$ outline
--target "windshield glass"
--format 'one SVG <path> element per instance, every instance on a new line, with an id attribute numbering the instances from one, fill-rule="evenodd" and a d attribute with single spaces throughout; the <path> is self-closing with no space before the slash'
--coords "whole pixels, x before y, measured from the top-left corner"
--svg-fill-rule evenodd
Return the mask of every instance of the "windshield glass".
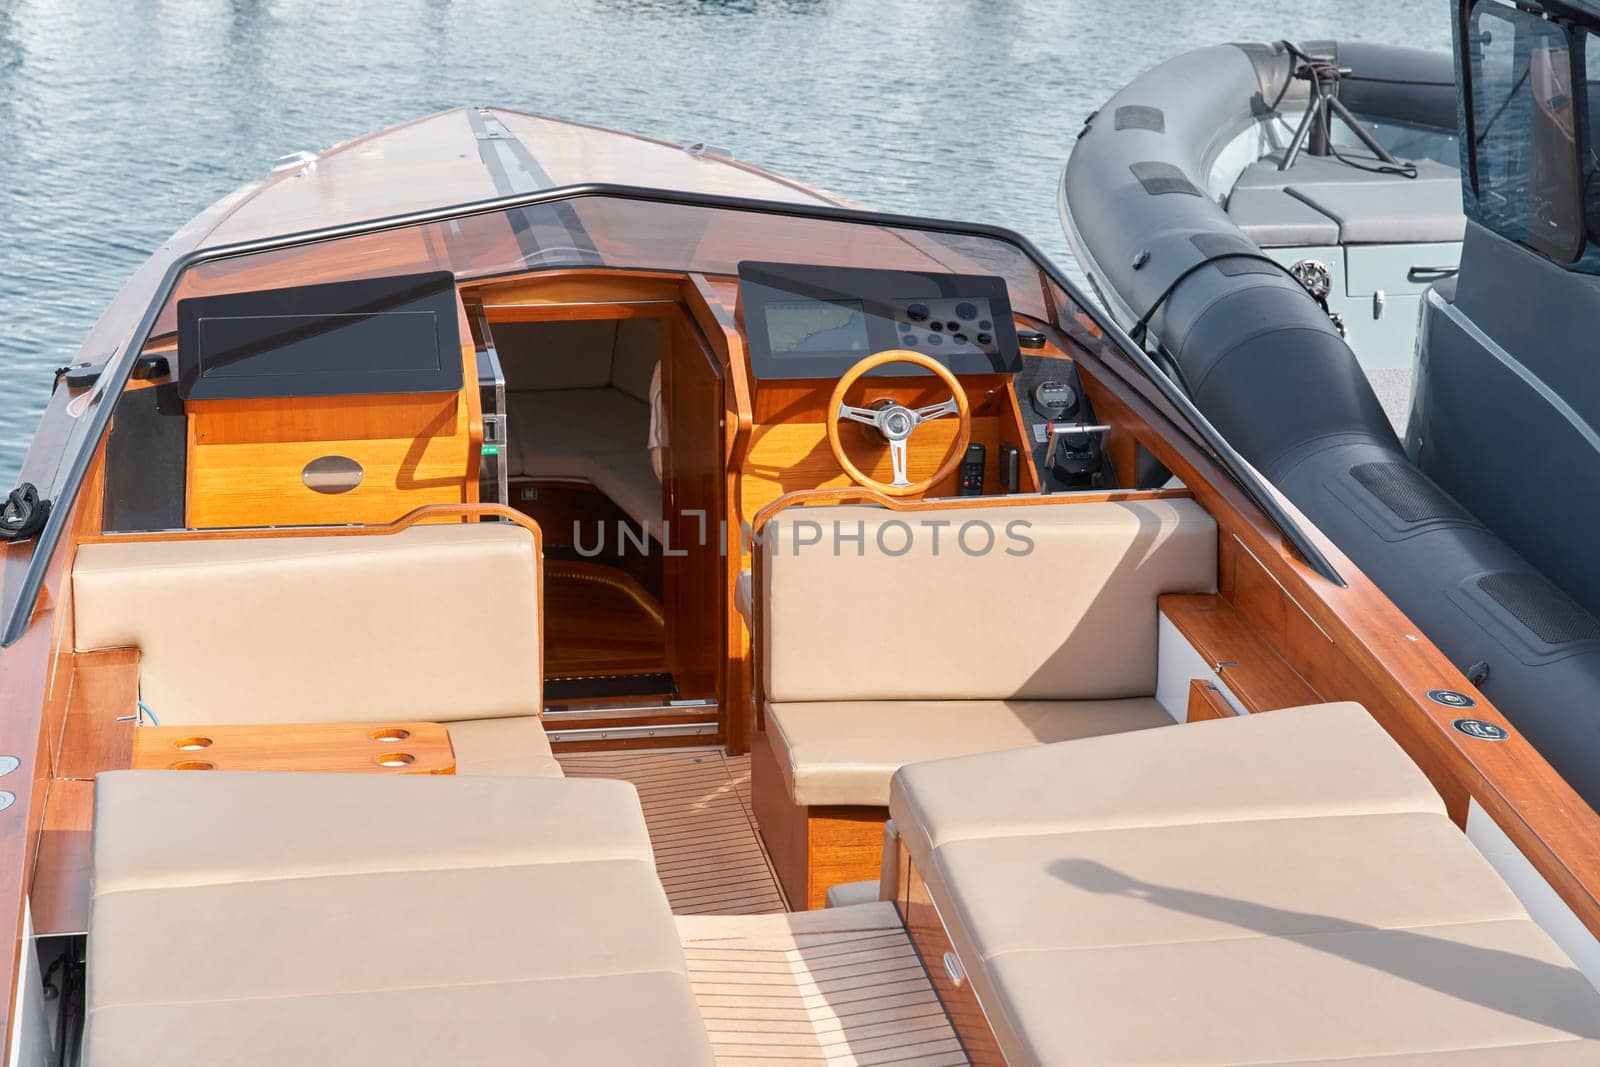
<path id="1" fill-rule="evenodd" d="M 791 215 L 771 206 L 687 203 L 641 195 L 554 193 L 541 203 L 488 210 L 466 205 L 436 221 L 379 228 L 335 238 L 309 238 L 269 250 L 198 261 L 182 271 L 169 293 L 163 289 L 166 272 L 194 247 L 186 228 L 136 273 L 99 322 L 78 358 L 108 366 L 95 388 L 73 395 L 59 387 L 21 474 L 59 507 L 37 540 L 5 547 L 0 582 L 0 615 L 8 642 L 21 631 L 17 606 L 37 594 L 45 552 L 53 551 L 88 460 L 109 418 L 109 408 L 125 379 L 127 348 L 169 342 L 176 328 L 176 305 L 182 298 L 448 269 L 460 283 L 539 270 L 591 267 L 731 275 L 745 259 L 995 275 L 1005 280 L 1016 312 L 1048 321 L 1051 306 L 1072 303 L 1064 291 L 1047 283 L 1038 263 L 1014 243 L 997 237 L 863 219 L 816 216 L 827 213 L 798 206 Z M 158 299 L 163 305 L 146 335 L 132 336 L 141 317 Z"/>
<path id="2" fill-rule="evenodd" d="M 191 297 L 375 276 L 449 270 L 462 282 L 545 269 L 594 267 L 733 275 L 743 260 L 776 260 L 824 265 L 995 274 L 1006 280 L 1014 308 L 1027 316 L 1047 318 L 1045 295 L 1038 266 L 1015 246 L 998 240 L 926 230 L 608 196 L 595 196 L 498 211 L 201 264 L 185 272 L 156 322 L 154 336 L 168 335 L 176 328 L 176 302 Z"/>

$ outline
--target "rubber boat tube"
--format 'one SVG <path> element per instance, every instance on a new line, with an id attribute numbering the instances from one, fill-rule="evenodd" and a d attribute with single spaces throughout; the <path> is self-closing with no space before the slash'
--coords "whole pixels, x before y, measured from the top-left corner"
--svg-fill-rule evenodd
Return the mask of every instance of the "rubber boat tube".
<path id="1" fill-rule="evenodd" d="M 1221 155 L 1255 124 L 1289 77 L 1289 56 L 1260 46 L 1226 45 L 1195 50 L 1150 70 L 1113 97 L 1091 120 L 1074 148 L 1061 183 L 1062 218 L 1075 253 L 1115 315 L 1131 326 L 1149 313 L 1149 335 L 1205 415 L 1229 441 L 1350 557 L 1494 702 L 1590 804 L 1600 809 L 1600 624 L 1409 462 L 1363 371 L 1320 305 L 1281 267 L 1267 262 L 1204 189 Z M 1346 81 L 1340 95 L 1358 114 L 1437 113 L 1439 94 L 1389 83 Z M 1360 74 L 1417 80 L 1418 53 L 1381 46 L 1338 45 L 1339 62 Z"/>

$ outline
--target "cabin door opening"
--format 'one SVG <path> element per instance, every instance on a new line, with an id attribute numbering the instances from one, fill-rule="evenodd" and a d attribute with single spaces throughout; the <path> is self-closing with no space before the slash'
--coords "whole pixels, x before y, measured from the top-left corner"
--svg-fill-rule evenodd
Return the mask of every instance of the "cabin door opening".
<path id="1" fill-rule="evenodd" d="M 721 376 L 699 333 L 675 302 L 658 301 L 626 307 L 629 317 L 599 319 L 562 317 L 581 311 L 552 305 L 486 308 L 488 332 L 504 375 L 509 504 L 538 521 L 544 534 L 544 649 L 547 710 L 717 705 L 722 672 L 721 537 Z"/>

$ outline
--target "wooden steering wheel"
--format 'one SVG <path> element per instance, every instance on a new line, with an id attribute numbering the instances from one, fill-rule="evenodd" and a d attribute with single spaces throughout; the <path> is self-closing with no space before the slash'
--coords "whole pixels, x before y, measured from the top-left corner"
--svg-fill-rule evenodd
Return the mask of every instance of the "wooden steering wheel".
<path id="1" fill-rule="evenodd" d="M 869 355 L 852 366 L 840 379 L 831 396 L 826 417 L 828 440 L 837 463 L 857 484 L 897 498 L 923 493 L 956 470 L 970 440 L 971 416 L 967 396 L 956 377 L 946 367 L 926 354 L 904 349 L 892 349 Z M 848 390 L 866 373 L 885 364 L 902 362 L 917 365 L 936 374 L 951 391 L 951 400 L 914 409 L 892 401 L 869 408 L 852 407 L 842 401 Z M 923 481 L 911 482 L 907 475 L 907 441 L 920 424 L 953 414 L 960 418 L 959 430 L 950 452 L 937 471 Z M 847 456 L 840 441 L 839 420 L 847 419 L 877 428 L 890 446 L 894 482 L 885 484 L 864 474 Z"/>

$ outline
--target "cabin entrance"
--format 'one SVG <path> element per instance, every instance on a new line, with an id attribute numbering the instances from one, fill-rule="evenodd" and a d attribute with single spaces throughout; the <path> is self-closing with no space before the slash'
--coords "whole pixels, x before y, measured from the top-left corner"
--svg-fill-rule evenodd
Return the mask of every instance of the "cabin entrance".
<path id="1" fill-rule="evenodd" d="M 532 302 L 523 294 L 494 293 L 477 306 L 477 342 L 491 348 L 504 380 L 506 503 L 534 519 L 544 532 L 545 702 L 554 727 L 566 715 L 596 729 L 567 736 L 611 744 L 623 738 L 714 736 L 721 662 L 722 578 L 721 376 L 712 354 L 679 303 L 671 299 L 599 304 Z"/>

